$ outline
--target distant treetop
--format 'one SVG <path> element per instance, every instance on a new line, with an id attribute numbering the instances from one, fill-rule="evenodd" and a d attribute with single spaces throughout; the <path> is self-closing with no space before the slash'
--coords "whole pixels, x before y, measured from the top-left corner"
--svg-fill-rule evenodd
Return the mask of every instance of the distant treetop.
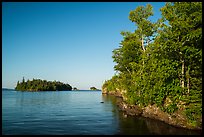
<path id="1" fill-rule="evenodd" d="M 73 89 L 74 90 L 78 90 L 75 86 Z"/>
<path id="2" fill-rule="evenodd" d="M 94 87 L 90 87 L 90 90 L 100 90 Z"/>

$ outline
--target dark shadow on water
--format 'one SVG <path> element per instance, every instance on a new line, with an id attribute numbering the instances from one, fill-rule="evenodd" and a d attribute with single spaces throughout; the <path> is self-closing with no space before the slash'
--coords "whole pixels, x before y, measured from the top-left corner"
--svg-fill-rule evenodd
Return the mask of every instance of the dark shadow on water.
<path id="1" fill-rule="evenodd" d="M 173 126 L 172 126 L 160 121 L 148 118 L 142 118 L 145 119 L 146 124 L 149 130 L 149 132 L 150 130 L 152 134 L 167 135 L 200 135 L 201 133 L 201 131 L 191 130 L 186 129 Z"/>

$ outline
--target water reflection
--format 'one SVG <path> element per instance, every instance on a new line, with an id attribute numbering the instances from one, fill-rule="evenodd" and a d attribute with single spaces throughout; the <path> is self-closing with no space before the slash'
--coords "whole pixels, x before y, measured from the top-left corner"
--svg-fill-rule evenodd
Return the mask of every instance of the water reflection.
<path id="1" fill-rule="evenodd" d="M 59 105 L 60 101 L 61 99 L 62 101 L 62 97 L 66 97 L 66 98 L 70 96 L 62 96 L 59 94 L 63 94 L 58 92 L 52 91 L 43 91 L 43 93 L 41 92 L 18 92 L 17 96 L 19 96 L 15 98 L 16 102 L 16 104 L 20 104 L 21 107 L 30 106 L 36 106 L 41 107 L 49 105 Z M 46 93 L 47 95 L 47 96 L 45 95 Z"/>
<path id="2" fill-rule="evenodd" d="M 142 118 L 145 119 L 146 124 L 149 130 L 152 134 L 167 135 L 176 135 L 174 134 L 179 135 L 197 135 L 201 134 L 201 131 L 197 131 L 191 130 L 186 129 L 172 126 L 167 124 L 163 122 L 152 119 L 146 118 Z"/>
<path id="3" fill-rule="evenodd" d="M 117 115 L 116 117 L 118 117 L 118 132 L 115 134 L 120 135 L 197 135 L 201 134 L 201 131 L 188 130 L 183 128 L 179 128 L 172 126 L 160 121 L 142 117 L 130 116 L 127 115 L 123 112 L 117 110 L 119 110 L 116 104 L 119 101 L 121 101 L 121 98 L 118 98 L 111 95 L 102 94 L 102 99 L 104 102 L 105 103 L 110 103 L 114 106 L 112 108 L 116 109 Z"/>
<path id="4" fill-rule="evenodd" d="M 2 103 L 2 134 L 29 134 L 33 135 L 38 134 L 56 134 L 79 135 L 124 135 L 145 135 L 154 134 L 158 135 L 175 134 L 182 134 L 186 135 L 191 134 L 197 134 L 189 130 L 187 130 L 176 128 L 162 122 L 153 120 L 148 118 L 128 116 L 124 113 L 120 112 L 116 104 L 122 98 L 117 98 L 113 96 L 109 95 L 101 95 L 101 92 L 85 91 L 73 91 L 67 92 L 66 91 L 62 92 L 3 92 Z"/>

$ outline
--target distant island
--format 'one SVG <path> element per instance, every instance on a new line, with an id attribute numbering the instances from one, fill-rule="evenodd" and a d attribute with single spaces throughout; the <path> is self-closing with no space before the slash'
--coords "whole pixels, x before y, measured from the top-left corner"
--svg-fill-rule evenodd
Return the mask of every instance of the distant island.
<path id="1" fill-rule="evenodd" d="M 15 89 L 15 90 L 20 91 L 68 91 L 72 90 L 72 88 L 69 84 L 65 84 L 61 82 L 57 81 L 49 81 L 38 79 L 33 79 L 32 81 L 28 80 L 25 83 L 24 76 L 22 82 L 20 82 L 18 81 L 16 86 Z"/>
<path id="2" fill-rule="evenodd" d="M 78 89 L 75 87 L 74 86 L 73 90 L 80 90 Z"/>
<path id="3" fill-rule="evenodd" d="M 90 87 L 90 90 L 100 90 L 95 87 Z"/>

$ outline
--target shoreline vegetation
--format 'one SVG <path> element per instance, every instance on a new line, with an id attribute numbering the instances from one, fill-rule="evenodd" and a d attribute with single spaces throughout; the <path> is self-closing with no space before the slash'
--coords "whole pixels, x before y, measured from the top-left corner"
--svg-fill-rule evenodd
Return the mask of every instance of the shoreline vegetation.
<path id="1" fill-rule="evenodd" d="M 153 105 L 149 105 L 145 107 L 142 107 L 138 105 L 134 105 L 130 104 L 125 101 L 124 100 L 122 95 L 118 92 L 113 92 L 115 91 L 109 92 L 105 92 L 107 91 L 103 89 L 101 94 L 105 94 L 117 97 L 117 98 L 121 98 L 116 103 L 116 104 L 119 108 L 119 110 L 124 112 L 125 114 L 133 116 L 140 116 L 149 118 L 161 121 L 170 125 L 181 128 L 185 128 L 191 130 L 202 130 L 202 126 L 196 126 L 198 127 L 192 126 L 192 125 L 188 120 L 184 113 L 182 111 L 178 111 L 174 113 L 170 114 L 161 110 L 161 109 L 154 104 Z"/>
<path id="2" fill-rule="evenodd" d="M 97 91 L 101 90 L 96 88 L 96 87 L 90 87 L 90 90 Z"/>
<path id="3" fill-rule="evenodd" d="M 174 126 L 181 127 L 193 130 L 202 130 L 202 2 L 167 2 L 165 6 L 160 9 L 162 13 L 162 17 L 155 22 L 150 21 L 148 18 L 153 15 L 152 7 L 149 3 L 145 6 L 140 6 L 129 13 L 129 18 L 138 28 L 133 32 L 121 32 L 123 39 L 120 44 L 119 48 L 113 50 L 113 61 L 117 64 L 113 67 L 117 73 L 109 80 L 105 81 L 102 87 L 102 94 L 108 94 L 120 97 L 123 100 L 118 103 L 120 109 L 130 115 L 138 115 L 159 120 Z"/>
<path id="4" fill-rule="evenodd" d="M 28 79 L 29 80 L 25 81 L 24 76 L 22 82 L 19 82 L 18 80 L 16 87 L 12 90 L 21 91 L 72 91 L 70 90 L 75 91 L 100 91 L 102 90 L 95 88 L 97 87 L 90 87 L 90 89 L 89 90 L 79 89 L 75 87 L 70 86 L 69 84 L 65 84 L 59 81 L 50 81 L 38 79 L 34 79 L 31 81 Z M 11 89 L 5 88 L 1 88 L 5 90 L 9 90 Z"/>

